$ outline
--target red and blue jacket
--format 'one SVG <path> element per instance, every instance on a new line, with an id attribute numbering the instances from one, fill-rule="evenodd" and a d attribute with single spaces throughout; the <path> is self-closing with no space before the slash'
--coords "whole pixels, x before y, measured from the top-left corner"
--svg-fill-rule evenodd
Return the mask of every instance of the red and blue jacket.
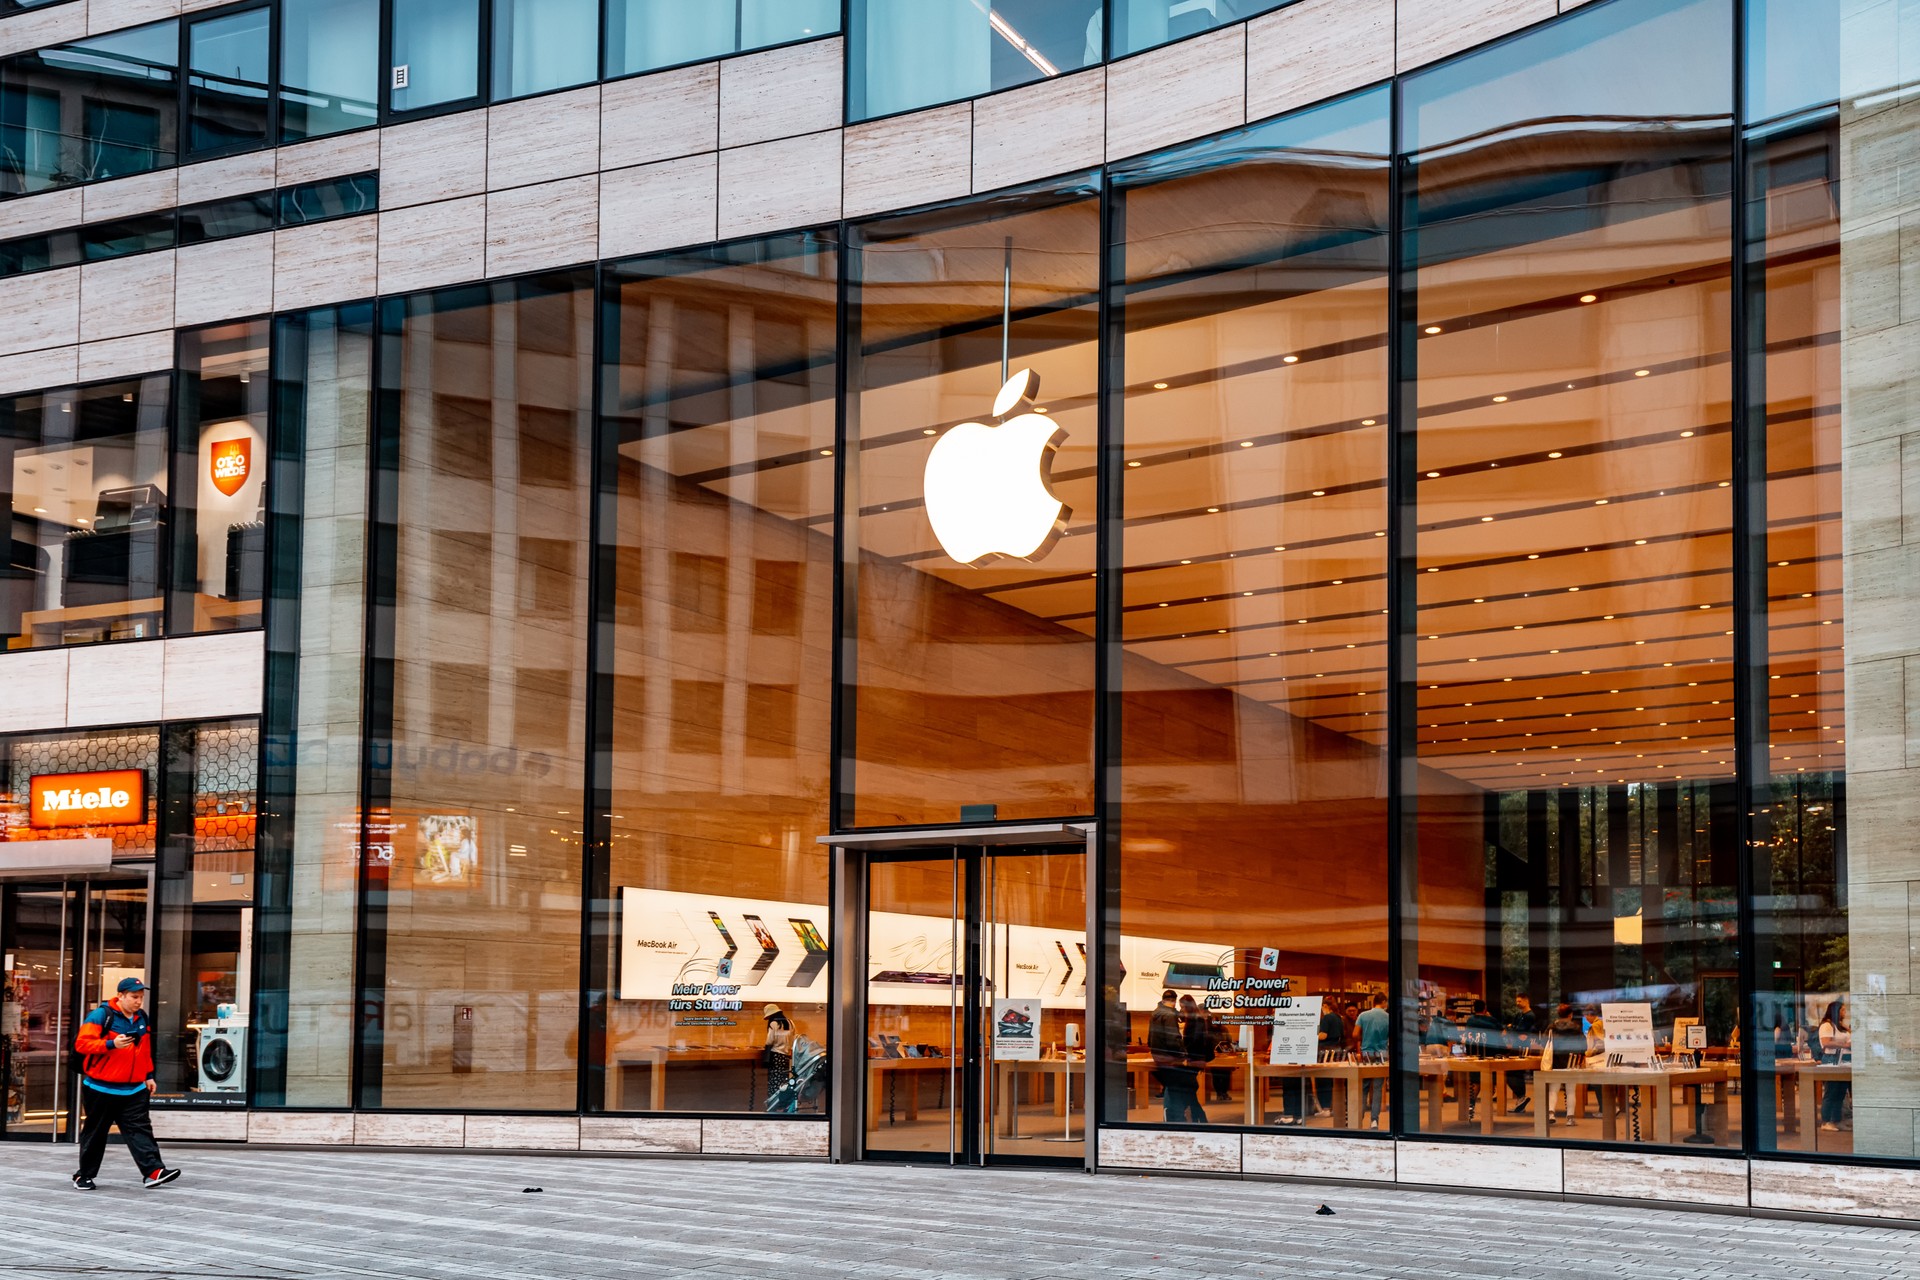
<path id="1" fill-rule="evenodd" d="M 108 1000 L 90 1012 L 81 1024 L 74 1048 L 82 1058 L 84 1075 L 88 1084 L 109 1093 L 132 1093 L 141 1091 L 154 1074 L 148 1014 L 143 1010 L 130 1015 L 121 1011 L 114 1000 Z M 123 1048 L 113 1048 L 113 1040 L 120 1035 L 131 1035 L 135 1042 Z"/>

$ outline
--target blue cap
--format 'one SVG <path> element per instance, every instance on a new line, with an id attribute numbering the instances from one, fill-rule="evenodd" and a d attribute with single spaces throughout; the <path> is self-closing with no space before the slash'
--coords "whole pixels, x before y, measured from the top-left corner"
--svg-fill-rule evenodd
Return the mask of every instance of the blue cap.
<path id="1" fill-rule="evenodd" d="M 137 977 L 128 976 L 120 980 L 117 989 L 119 993 L 126 993 L 138 991 L 144 991 L 148 989 L 144 983 Z"/>

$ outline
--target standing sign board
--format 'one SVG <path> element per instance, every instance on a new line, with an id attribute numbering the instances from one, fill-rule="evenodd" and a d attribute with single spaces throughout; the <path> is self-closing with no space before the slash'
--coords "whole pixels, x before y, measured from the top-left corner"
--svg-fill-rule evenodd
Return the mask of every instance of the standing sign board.
<path id="1" fill-rule="evenodd" d="M 993 1001 L 992 1051 L 991 1058 L 995 1061 L 1036 1061 L 1040 1059 L 1040 1033 L 1041 1001 L 1037 998 L 1000 998 Z"/>
<path id="2" fill-rule="evenodd" d="M 1610 1060 L 1630 1065 L 1652 1065 L 1655 1044 L 1651 1008 L 1649 1003 L 1603 1003 L 1602 1010 L 1604 1051 Z"/>
<path id="3" fill-rule="evenodd" d="M 1323 997 L 1294 997 L 1281 999 L 1273 1011 L 1273 1025 L 1269 1059 L 1272 1064 L 1312 1065 L 1318 1061 L 1319 1048 L 1317 1037 Z"/>

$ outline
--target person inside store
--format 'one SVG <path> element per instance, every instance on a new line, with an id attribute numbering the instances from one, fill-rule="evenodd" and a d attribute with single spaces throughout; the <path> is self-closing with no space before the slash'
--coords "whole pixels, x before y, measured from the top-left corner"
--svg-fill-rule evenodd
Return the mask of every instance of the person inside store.
<path id="1" fill-rule="evenodd" d="M 1522 992 L 1515 996 L 1516 1012 L 1507 1025 L 1509 1050 L 1520 1055 L 1536 1054 L 1540 1048 L 1540 1038 L 1543 1028 L 1538 1014 L 1534 1011 L 1530 997 Z M 1525 1071 L 1511 1071 L 1506 1073 L 1506 1083 L 1512 1103 L 1510 1109 L 1515 1114 L 1525 1114 L 1529 1107 L 1529 1074 Z"/>
<path id="2" fill-rule="evenodd" d="M 84 1119 L 81 1138 L 79 1168 L 71 1177 L 76 1189 L 94 1191 L 110 1130 L 118 1127 L 140 1172 L 144 1188 L 162 1187 L 180 1177 L 180 1170 L 166 1166 L 153 1135 L 148 1098 L 156 1086 L 148 1017 L 143 1008 L 147 987 L 135 976 L 120 980 L 115 995 L 90 1012 L 82 1023 L 73 1049 L 82 1058 Z"/>
<path id="3" fill-rule="evenodd" d="M 1329 1061 L 1329 1055 L 1345 1048 L 1347 1028 L 1337 1006 L 1330 1001 L 1323 1006 L 1317 1034 L 1320 1061 Z M 1333 1083 L 1331 1078 L 1321 1078 L 1314 1082 L 1310 1095 L 1313 1117 L 1333 1115 L 1332 1101 Z"/>
<path id="4" fill-rule="evenodd" d="M 1553 1071 L 1566 1070 L 1585 1052 L 1587 1043 L 1580 1019 L 1571 1003 L 1563 1002 L 1557 1006 L 1547 1033 L 1552 1049 L 1551 1063 Z M 1559 1087 L 1562 1103 L 1562 1122 L 1569 1125 L 1575 1123 L 1571 1108 L 1574 1086 L 1562 1082 Z M 1549 1084 L 1541 1102 L 1552 1125 L 1554 1086 Z"/>
<path id="5" fill-rule="evenodd" d="M 1390 1019 L 1387 1011 L 1388 997 L 1384 993 L 1373 996 L 1371 1007 L 1355 1016 L 1359 1041 L 1358 1048 L 1364 1062 L 1384 1062 L 1388 1049 Z M 1386 1082 L 1384 1078 L 1368 1078 L 1363 1081 L 1363 1098 L 1369 1116 L 1367 1128 L 1379 1129 L 1381 1106 L 1385 1092 Z"/>
<path id="6" fill-rule="evenodd" d="M 1851 1028 L 1846 1002 L 1837 998 L 1829 1004 L 1818 1027 L 1820 1052 L 1819 1059 L 1823 1064 L 1837 1064 L 1850 1060 L 1851 1048 Z M 1830 1132 L 1852 1128 L 1845 1114 L 1851 1086 L 1849 1081 L 1833 1080 L 1825 1082 L 1821 1106 L 1820 1130 Z"/>
<path id="7" fill-rule="evenodd" d="M 1175 993 L 1167 988 L 1149 1020 L 1148 1049 L 1155 1066 L 1154 1073 L 1162 1087 L 1165 1119 L 1171 1123 L 1183 1123 L 1191 1113 L 1200 1113 L 1197 1072 L 1190 1066 Z"/>
<path id="8" fill-rule="evenodd" d="M 1483 1058 L 1500 1054 L 1505 1033 L 1499 1021 L 1492 1016 L 1486 1000 L 1476 999 L 1472 1003 L 1470 1013 L 1463 1026 L 1462 1041 L 1469 1055 Z M 1474 1119 L 1479 1101 L 1480 1080 L 1477 1074 L 1468 1078 L 1469 1097 L 1468 1119 Z"/>
<path id="9" fill-rule="evenodd" d="M 1198 1087 L 1201 1073 L 1208 1070 L 1218 1051 L 1218 1035 L 1212 1020 L 1193 997 L 1189 995 L 1181 997 L 1179 1004 L 1181 1014 L 1182 1040 L 1189 1067 L 1194 1072 L 1195 1092 L 1189 1107 L 1189 1116 L 1192 1123 L 1207 1123 L 1206 1117 L 1198 1096 Z M 1224 1070 L 1230 1085 L 1231 1068 Z M 1227 1090 L 1221 1090 L 1221 1097 L 1227 1096 Z M 1219 1075 L 1217 1071 L 1214 1079 L 1217 1086 Z"/>
<path id="10" fill-rule="evenodd" d="M 791 1071 L 794 1034 L 792 1023 L 779 1004 L 769 1003 L 762 1008 L 767 1031 L 764 1050 L 768 1095 L 772 1094 L 785 1084 Z"/>

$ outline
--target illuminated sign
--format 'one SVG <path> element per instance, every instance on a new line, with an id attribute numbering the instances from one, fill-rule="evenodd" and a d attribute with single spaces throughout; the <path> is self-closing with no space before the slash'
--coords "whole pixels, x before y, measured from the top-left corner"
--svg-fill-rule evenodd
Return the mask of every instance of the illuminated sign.
<path id="1" fill-rule="evenodd" d="M 924 477 L 924 503 L 937 540 L 950 557 L 963 564 L 978 565 L 998 556 L 1038 561 L 1060 537 L 1070 512 L 1051 492 L 1051 464 L 1067 433 L 1040 413 L 1024 413 L 993 426 L 975 422 L 959 423 L 941 435 L 928 456 Z M 997 394 L 992 413 L 1000 419 L 1038 393 L 1038 376 L 1023 369 L 1011 377 Z"/>
<path id="2" fill-rule="evenodd" d="M 225 496 L 233 497 L 245 483 L 250 473 L 251 449 L 251 437 L 242 437 L 234 439 L 214 442 L 211 446 L 211 479 L 216 489 Z"/>
<path id="3" fill-rule="evenodd" d="M 29 784 L 29 819 L 31 827 L 44 829 L 143 824 L 147 818 L 144 772 L 138 769 L 33 776 Z"/>

